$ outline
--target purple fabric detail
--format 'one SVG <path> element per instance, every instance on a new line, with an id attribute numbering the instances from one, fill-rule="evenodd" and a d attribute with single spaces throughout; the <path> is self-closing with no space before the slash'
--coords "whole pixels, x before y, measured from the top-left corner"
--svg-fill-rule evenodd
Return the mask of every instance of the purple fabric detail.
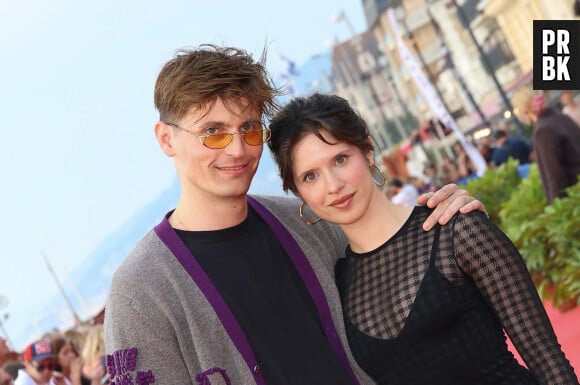
<path id="1" fill-rule="evenodd" d="M 147 370 L 149 371 L 138 371 L 136 377 L 135 382 L 139 385 L 149 385 L 155 382 L 155 378 L 151 370 Z"/>
<path id="2" fill-rule="evenodd" d="M 208 370 L 199 374 L 195 377 L 196 380 L 199 385 L 211 385 L 211 381 L 209 377 L 214 374 L 219 373 L 222 377 L 226 384 L 227 385 L 231 385 L 232 383 L 225 370 L 217 367 Z"/>
<path id="3" fill-rule="evenodd" d="M 106 355 L 106 369 L 110 379 L 109 385 L 134 385 L 133 379 L 130 373 L 134 371 L 136 367 L 137 355 L 137 348 L 132 348 L 128 349 L 123 349 L 115 351 L 112 355 Z M 138 371 L 137 376 L 136 383 L 140 385 L 148 385 L 156 381 L 151 370 L 146 372 Z"/>
<path id="4" fill-rule="evenodd" d="M 360 384 L 350 364 L 342 345 L 332 318 L 326 297 L 319 281 L 310 263 L 299 245 L 284 226 L 273 214 L 254 198 L 248 195 L 248 202 L 254 209 L 270 227 L 292 261 L 308 290 L 316 306 L 323 329 L 331 346 L 338 356 L 355 384 Z"/>
<path id="5" fill-rule="evenodd" d="M 253 373 L 252 369 L 257 365 L 256 359 L 249 343 L 240 325 L 212 282 L 169 223 L 168 219 L 173 211 L 170 211 L 165 217 L 154 229 L 155 233 L 174 255 L 202 292 L 215 311 L 227 333 L 242 356 L 249 370 Z M 254 373 L 254 379 L 258 385 L 266 385 L 265 381 L 261 373 Z"/>

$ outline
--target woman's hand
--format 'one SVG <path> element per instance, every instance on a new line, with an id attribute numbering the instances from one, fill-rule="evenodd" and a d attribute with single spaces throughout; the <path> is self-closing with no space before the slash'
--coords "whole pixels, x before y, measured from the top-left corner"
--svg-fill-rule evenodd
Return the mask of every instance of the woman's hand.
<path id="1" fill-rule="evenodd" d="M 52 377 L 52 383 L 55 385 L 66 385 L 65 376 L 60 373 L 55 372 Z"/>
<path id="2" fill-rule="evenodd" d="M 90 379 L 92 384 L 101 384 L 101 380 L 105 375 L 105 369 L 101 363 L 100 359 L 96 359 L 87 365 L 83 366 L 83 372 L 86 378 Z"/>
<path id="3" fill-rule="evenodd" d="M 70 370 L 70 378 L 69 378 L 72 384 L 73 385 L 80 385 L 81 383 L 81 379 L 82 371 L 81 373 L 82 364 L 82 360 L 78 357 L 71 361 Z"/>

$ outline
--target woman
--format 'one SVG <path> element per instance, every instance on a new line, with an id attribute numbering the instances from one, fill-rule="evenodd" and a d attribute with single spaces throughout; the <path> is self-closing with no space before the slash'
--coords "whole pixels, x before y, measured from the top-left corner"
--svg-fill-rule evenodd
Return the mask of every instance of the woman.
<path id="1" fill-rule="evenodd" d="M 454 144 L 453 148 L 456 158 L 457 169 L 459 174 L 458 184 L 467 184 L 468 180 L 475 177 L 476 168 L 475 166 L 467 154 L 463 146 L 460 142 Z"/>
<path id="2" fill-rule="evenodd" d="M 336 278 L 342 297 L 344 318 L 350 347 L 357 362 L 379 384 L 481 385 L 486 384 L 578 384 L 573 370 L 560 349 L 551 325 L 521 256 L 506 236 L 481 212 L 458 215 L 447 225 L 426 233 L 420 225 L 431 210 L 420 206 L 412 208 L 393 205 L 380 190 L 385 180 L 375 164 L 372 145 L 366 124 L 344 99 L 336 96 L 316 94 L 306 98 L 296 98 L 280 111 L 270 124 L 272 135 L 269 146 L 278 165 L 285 190 L 290 189 L 304 201 L 298 212 L 308 224 L 314 224 L 321 219 L 339 224 L 349 240 L 346 255 L 336 266 Z M 507 348 L 504 328 L 530 369 L 521 367 Z M 306 215 L 306 205 L 315 213 Z"/>
<path id="3" fill-rule="evenodd" d="M 70 381 L 72 385 L 96 385 L 101 383 L 99 375 L 93 375 L 85 368 L 83 368 L 82 360 L 79 356 L 78 351 L 75 345 L 72 341 L 61 336 L 58 336 L 51 339 L 51 347 L 56 360 L 56 364 L 55 369 L 66 377 Z M 83 375 L 83 371 L 87 371 L 88 376 Z"/>
<path id="4" fill-rule="evenodd" d="M 103 329 L 103 324 L 97 324 L 90 327 L 87 334 L 81 353 L 81 357 L 84 363 L 82 370 L 83 375 L 91 379 L 95 383 L 102 384 L 106 375 L 106 370 L 104 360 L 106 354 L 104 342 Z"/>

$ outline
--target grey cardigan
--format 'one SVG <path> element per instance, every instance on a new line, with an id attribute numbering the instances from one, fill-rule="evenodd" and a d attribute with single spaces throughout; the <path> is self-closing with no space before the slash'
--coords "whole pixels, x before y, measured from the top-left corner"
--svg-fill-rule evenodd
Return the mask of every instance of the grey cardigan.
<path id="1" fill-rule="evenodd" d="M 266 384 L 249 344 L 241 328 L 211 282 L 169 224 L 166 218 L 143 238 L 115 272 L 110 289 L 105 311 L 105 338 L 108 373 L 115 384 L 149 384 L 153 382 L 157 385 L 218 384 Z M 306 225 L 298 216 L 299 202 L 294 198 L 257 196 L 248 198 L 249 203 L 272 229 L 302 277 L 316 305 L 322 325 L 330 343 L 353 378 L 353 382 L 366 385 L 374 383 L 356 364 L 349 350 L 344 330 L 340 301 L 334 278 L 334 267 L 338 258 L 343 256 L 346 239 L 338 227 L 321 222 L 313 226 Z"/>

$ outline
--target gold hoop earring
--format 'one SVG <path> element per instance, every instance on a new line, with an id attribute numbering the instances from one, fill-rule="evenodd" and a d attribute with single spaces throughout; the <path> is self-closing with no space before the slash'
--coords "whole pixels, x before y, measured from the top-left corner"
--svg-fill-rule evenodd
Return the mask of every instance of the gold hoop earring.
<path id="1" fill-rule="evenodd" d="M 305 204 L 303 201 L 299 209 L 299 213 L 300 217 L 306 224 L 311 225 L 315 224 L 321 220 L 321 218 L 318 218 L 314 220 L 310 220 L 304 217 L 304 212 L 303 214 Z"/>
<path id="2" fill-rule="evenodd" d="M 384 174 L 381 171 L 376 164 L 373 164 L 370 168 L 372 177 L 374 182 L 378 187 L 382 187 L 384 186 L 386 182 L 386 178 Z M 377 172 L 379 176 L 380 174 L 380 180 L 377 180 L 376 175 L 377 177 Z"/>

